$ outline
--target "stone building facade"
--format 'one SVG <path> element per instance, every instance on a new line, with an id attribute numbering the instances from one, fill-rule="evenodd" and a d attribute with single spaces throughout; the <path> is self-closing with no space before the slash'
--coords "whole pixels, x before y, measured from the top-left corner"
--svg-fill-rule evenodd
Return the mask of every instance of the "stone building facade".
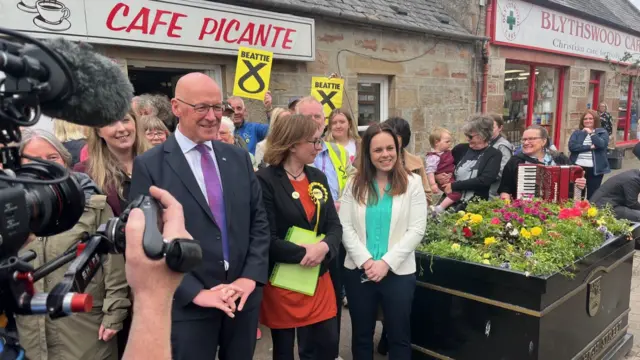
<path id="1" fill-rule="evenodd" d="M 610 148 L 626 149 L 638 142 L 638 115 L 640 111 L 640 87 L 635 73 L 629 70 L 629 64 L 637 61 L 640 55 L 640 48 L 637 44 L 640 38 L 640 11 L 625 0 L 597 0 L 580 5 L 554 0 L 493 0 L 488 3 L 487 16 L 488 21 L 487 34 L 491 39 L 486 86 L 486 111 L 502 114 L 507 124 L 505 128 L 506 137 L 518 144 L 520 136 L 525 127 L 532 124 L 540 124 L 548 129 L 554 144 L 562 151 L 568 153 L 567 143 L 572 132 L 578 129 L 581 117 L 587 109 L 598 109 L 600 104 L 605 103 L 614 121 L 612 134 L 610 138 Z"/>

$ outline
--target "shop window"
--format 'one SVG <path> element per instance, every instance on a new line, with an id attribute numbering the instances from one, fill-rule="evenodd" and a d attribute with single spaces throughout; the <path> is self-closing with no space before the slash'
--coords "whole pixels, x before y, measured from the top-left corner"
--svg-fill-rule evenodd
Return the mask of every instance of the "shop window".
<path id="1" fill-rule="evenodd" d="M 533 110 L 532 124 L 539 125 L 545 127 L 551 137 L 553 143 L 554 134 L 556 133 L 557 120 L 558 87 L 560 70 L 556 68 L 544 67 L 536 67 L 534 107 Z"/>
<path id="2" fill-rule="evenodd" d="M 529 98 L 530 65 L 506 63 L 504 89 L 505 97 L 503 109 L 503 117 L 505 122 L 503 133 L 507 140 L 516 146 L 520 144 L 521 136 L 526 127 Z"/>
<path id="3" fill-rule="evenodd" d="M 638 115 L 640 112 L 640 82 L 634 78 L 629 76 L 625 76 L 621 79 L 620 88 L 620 94 L 617 114 L 616 139 L 618 143 L 628 141 L 637 141 L 640 137 L 638 133 Z M 611 110 L 612 116 L 616 115 Z"/>
<path id="4" fill-rule="evenodd" d="M 378 123 L 387 119 L 388 115 L 388 90 L 389 82 L 387 77 L 383 76 L 360 76 L 358 83 L 358 131 L 364 131 L 372 123 Z"/>
<path id="5" fill-rule="evenodd" d="M 557 146 L 560 132 L 562 107 L 562 100 L 560 95 L 562 91 L 564 72 L 561 68 L 507 62 L 505 68 L 503 118 L 505 123 L 503 131 L 504 136 L 516 147 L 521 145 L 520 139 L 526 127 L 533 124 L 545 127 L 550 135 L 551 143 Z"/>

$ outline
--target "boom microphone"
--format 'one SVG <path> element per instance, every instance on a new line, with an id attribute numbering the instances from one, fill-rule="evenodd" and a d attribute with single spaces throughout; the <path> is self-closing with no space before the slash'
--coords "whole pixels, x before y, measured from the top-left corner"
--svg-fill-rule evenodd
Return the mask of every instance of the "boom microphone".
<path id="1" fill-rule="evenodd" d="M 37 46 L 30 44 L 24 46 L 5 42 L 5 49 L 20 49 L 16 51 L 0 52 L 0 70 L 15 78 L 28 77 L 49 84 L 38 89 L 38 98 L 43 113 L 51 117 L 65 120 L 76 124 L 97 127 L 105 126 L 125 117 L 133 97 L 133 88 L 126 75 L 113 60 L 97 53 L 89 44 L 72 42 L 59 38 L 41 41 L 44 45 L 54 52 L 56 56 L 61 58 L 70 71 L 72 84 L 64 75 L 64 69 L 57 64 L 56 60 L 45 51 Z"/>

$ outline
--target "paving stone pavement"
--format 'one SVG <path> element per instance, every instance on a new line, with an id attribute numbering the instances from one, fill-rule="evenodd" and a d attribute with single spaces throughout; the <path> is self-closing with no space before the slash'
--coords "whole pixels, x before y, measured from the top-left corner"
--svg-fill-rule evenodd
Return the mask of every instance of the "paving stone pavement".
<path id="1" fill-rule="evenodd" d="M 636 251 L 634 258 L 633 273 L 630 302 L 631 311 L 629 317 L 629 331 L 634 334 L 634 345 L 626 360 L 640 360 L 640 251 Z M 341 331 L 340 350 L 341 357 L 345 360 L 352 360 L 350 348 L 351 334 L 351 329 L 349 313 L 347 307 L 343 311 Z M 261 326 L 263 337 L 257 344 L 254 360 L 272 360 L 272 344 L 269 329 Z M 640 168 L 640 160 L 632 159 L 625 159 L 623 162 L 623 168 L 606 175 L 604 181 L 608 178 L 623 171 L 636 168 Z M 377 344 L 381 331 L 381 327 L 379 323 L 375 333 L 374 344 Z M 382 360 L 387 359 L 387 357 L 374 353 L 374 360 Z M 298 358 L 296 353 L 296 360 Z"/>

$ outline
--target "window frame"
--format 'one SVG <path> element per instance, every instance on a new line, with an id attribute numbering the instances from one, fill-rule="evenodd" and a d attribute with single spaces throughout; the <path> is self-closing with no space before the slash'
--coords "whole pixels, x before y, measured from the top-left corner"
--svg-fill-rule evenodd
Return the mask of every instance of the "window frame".
<path id="1" fill-rule="evenodd" d="M 380 122 L 384 121 L 388 118 L 389 110 L 389 80 L 388 76 L 382 75 L 358 75 L 358 84 L 356 92 L 356 102 L 358 105 L 358 118 L 359 116 L 359 85 L 362 83 L 380 84 L 380 92 L 379 96 L 380 102 Z M 358 131 L 366 131 L 369 125 L 358 125 Z"/>
<path id="2" fill-rule="evenodd" d="M 615 146 L 621 146 L 634 144 L 639 142 L 640 139 L 629 139 L 631 127 L 631 114 L 633 97 L 636 78 L 636 75 L 628 74 L 621 75 L 629 78 L 627 93 L 627 96 L 625 110 L 625 115 L 623 118 L 619 116 L 620 106 L 618 105 L 615 130 L 617 132 L 621 120 L 624 121 L 624 133 L 622 139 L 616 139 Z"/>

